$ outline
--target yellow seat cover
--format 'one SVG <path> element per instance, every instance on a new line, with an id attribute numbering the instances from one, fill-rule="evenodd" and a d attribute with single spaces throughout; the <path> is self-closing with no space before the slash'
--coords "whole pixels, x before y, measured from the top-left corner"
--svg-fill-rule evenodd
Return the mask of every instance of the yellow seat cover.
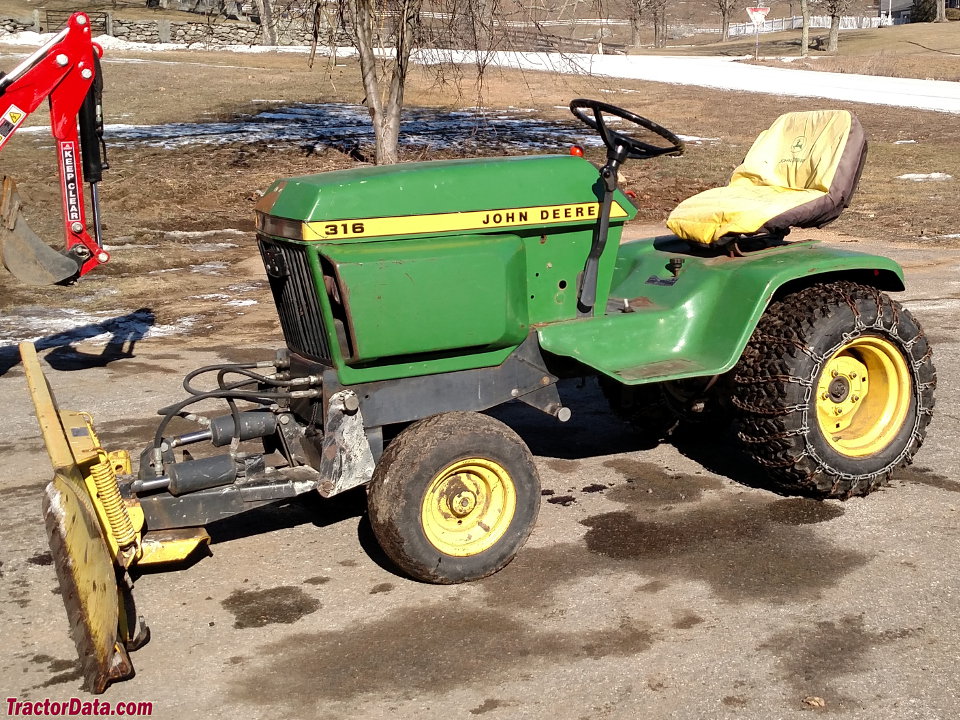
<path id="1" fill-rule="evenodd" d="M 704 245 L 712 245 L 725 235 L 764 232 L 788 232 L 790 227 L 822 226 L 836 218 L 848 203 L 858 180 L 866 149 L 866 141 L 860 124 L 850 112 L 841 110 L 785 113 L 757 138 L 741 165 L 735 170 L 727 186 L 702 192 L 680 203 L 669 216 L 667 225 L 677 236 Z"/>

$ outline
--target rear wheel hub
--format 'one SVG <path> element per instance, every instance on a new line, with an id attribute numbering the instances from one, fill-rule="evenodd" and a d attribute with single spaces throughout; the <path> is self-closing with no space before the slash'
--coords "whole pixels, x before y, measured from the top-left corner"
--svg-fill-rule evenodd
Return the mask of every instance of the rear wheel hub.
<path id="1" fill-rule="evenodd" d="M 817 385 L 817 418 L 819 429 L 829 445 L 838 452 L 849 457 L 864 457 L 881 452 L 897 437 L 909 411 L 912 394 L 912 381 L 910 372 L 902 352 L 888 340 L 873 336 L 861 336 L 841 347 L 825 363 Z"/>

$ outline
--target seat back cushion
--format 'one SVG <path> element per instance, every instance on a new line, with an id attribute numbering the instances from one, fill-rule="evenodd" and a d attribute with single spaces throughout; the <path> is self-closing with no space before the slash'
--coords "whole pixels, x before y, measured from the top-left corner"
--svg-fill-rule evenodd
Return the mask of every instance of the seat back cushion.
<path id="1" fill-rule="evenodd" d="M 866 138 L 858 119 L 845 109 L 785 113 L 757 138 L 741 165 L 734 171 L 728 186 L 706 191 L 683 202 L 671 214 L 667 224 L 677 235 L 701 244 L 711 244 L 730 233 L 785 233 L 792 227 L 821 227 L 837 218 L 848 205 L 858 182 L 866 155 Z"/>

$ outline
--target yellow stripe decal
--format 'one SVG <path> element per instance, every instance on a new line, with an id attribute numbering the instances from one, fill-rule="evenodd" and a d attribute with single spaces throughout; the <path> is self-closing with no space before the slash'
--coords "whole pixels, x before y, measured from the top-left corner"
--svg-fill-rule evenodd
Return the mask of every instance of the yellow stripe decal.
<path id="1" fill-rule="evenodd" d="M 596 202 L 434 214 L 358 219 L 354 220 L 316 221 L 303 223 L 303 240 L 310 241 L 337 239 L 346 239 L 453 232 L 470 230 L 593 221 L 598 218 L 600 204 Z M 612 203 L 611 218 L 627 217 L 627 213 L 618 203 Z"/>

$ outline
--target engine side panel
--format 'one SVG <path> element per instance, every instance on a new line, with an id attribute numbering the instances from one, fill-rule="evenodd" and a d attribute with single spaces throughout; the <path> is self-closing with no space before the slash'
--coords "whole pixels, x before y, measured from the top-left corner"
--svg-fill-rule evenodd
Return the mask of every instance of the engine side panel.
<path id="1" fill-rule="evenodd" d="M 525 264 L 522 239 L 516 235 L 504 234 L 493 236 L 451 236 L 420 240 L 396 240 L 372 244 L 358 243 L 321 249 L 321 254 L 331 262 L 336 274 L 337 290 L 344 308 L 354 354 L 347 364 L 358 365 L 389 357 L 434 353 L 463 348 L 486 350 L 517 346 L 528 334 Z"/>

